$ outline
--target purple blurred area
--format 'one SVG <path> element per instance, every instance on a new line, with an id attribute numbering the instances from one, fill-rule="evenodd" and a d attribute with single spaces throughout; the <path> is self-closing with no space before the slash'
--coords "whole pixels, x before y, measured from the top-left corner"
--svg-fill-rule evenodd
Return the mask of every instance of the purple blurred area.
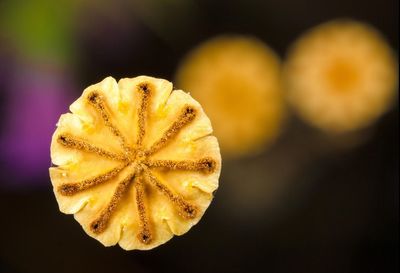
<path id="1" fill-rule="evenodd" d="M 93 272 L 260 272 L 283 273 L 295 272 L 316 273 L 390 273 L 399 271 L 399 243 L 398 104 L 368 129 L 341 137 L 328 137 L 291 116 L 283 134 L 269 150 L 255 156 L 224 162 L 219 191 L 200 223 L 183 236 L 172 239 L 166 244 L 147 252 L 126 252 L 117 247 L 106 248 L 86 234 L 72 216 L 61 214 L 53 194 L 48 172 L 50 164 L 50 140 L 60 114 L 68 111 L 68 107 L 81 93 L 85 87 L 111 75 L 116 78 L 149 75 L 173 80 L 175 71 L 183 57 L 194 47 L 205 40 L 220 34 L 232 33 L 256 36 L 270 46 L 283 58 L 290 45 L 303 31 L 328 20 L 345 17 L 367 22 L 380 30 L 398 55 L 398 0 L 350 1 L 342 0 L 256 1 L 223 0 L 113 1 L 22 1 L 2 0 L 0 4 L 0 163 L 0 205 L 2 212 L 0 231 L 0 273 Z"/>
<path id="2" fill-rule="evenodd" d="M 59 117 L 62 113 L 67 111 L 69 105 L 73 98 L 71 82 L 65 72 L 59 71 L 53 67 L 47 68 L 19 65 L 8 79 L 6 104 L 3 111 L 6 118 L 2 125 L 2 134 L 0 138 L 0 148 L 2 152 L 2 161 L 10 179 L 2 182 L 2 186 L 10 188 L 18 188 L 25 187 L 42 186 L 48 183 L 48 179 L 42 179 L 44 170 L 50 165 L 50 159 L 49 148 L 52 134 L 55 129 L 55 125 Z"/>

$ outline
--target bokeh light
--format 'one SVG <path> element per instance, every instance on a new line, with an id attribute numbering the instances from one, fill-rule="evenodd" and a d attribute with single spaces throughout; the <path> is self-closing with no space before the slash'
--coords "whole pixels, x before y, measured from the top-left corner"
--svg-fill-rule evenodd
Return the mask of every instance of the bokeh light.
<path id="1" fill-rule="evenodd" d="M 387 111 L 395 101 L 397 90 L 397 60 L 392 50 L 378 31 L 368 25 L 348 20 L 336 20 L 318 26 L 304 34 L 293 46 L 288 55 L 285 67 L 285 76 L 289 100 L 299 115 L 306 121 L 314 126 L 331 133 L 342 133 L 366 127 Z"/>
<path id="2" fill-rule="evenodd" d="M 267 144 L 271 144 L 277 137 L 280 132 L 285 113 L 284 95 L 282 90 L 280 61 L 278 56 L 262 42 L 254 38 L 241 36 L 220 36 L 205 42 L 188 54 L 178 69 L 176 76 L 176 86 L 188 91 L 203 104 L 213 123 L 214 131 L 220 142 L 223 155 L 227 158 L 232 158 L 262 152 Z"/>

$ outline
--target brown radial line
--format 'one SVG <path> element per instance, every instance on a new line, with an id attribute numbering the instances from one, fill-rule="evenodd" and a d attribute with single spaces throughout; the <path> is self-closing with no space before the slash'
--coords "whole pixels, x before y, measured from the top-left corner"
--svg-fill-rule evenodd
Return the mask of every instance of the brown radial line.
<path id="1" fill-rule="evenodd" d="M 130 183 L 134 178 L 135 177 L 135 173 L 131 173 L 131 174 L 127 176 L 124 180 L 119 183 L 109 203 L 106 208 L 102 210 L 99 217 L 93 221 L 90 225 L 90 228 L 94 233 L 99 234 L 103 232 L 107 227 L 110 219 L 113 213 L 127 190 Z"/>
<path id="2" fill-rule="evenodd" d="M 142 143 L 145 133 L 145 124 L 149 102 L 151 95 L 151 89 L 148 83 L 140 83 L 137 88 L 139 92 L 141 97 L 138 112 L 138 127 L 137 144 L 139 148 L 142 144 Z"/>
<path id="3" fill-rule="evenodd" d="M 168 169 L 173 170 L 184 170 L 203 171 L 209 173 L 213 172 L 214 171 L 216 166 L 216 162 L 214 159 L 207 157 L 197 160 L 184 160 L 180 161 L 170 160 L 148 160 L 144 163 L 149 167 L 159 167 Z"/>
<path id="4" fill-rule="evenodd" d="M 81 181 L 80 182 L 68 183 L 63 184 L 58 187 L 58 190 L 62 195 L 67 196 L 71 196 L 79 192 L 100 184 L 109 180 L 115 177 L 125 168 L 126 164 L 122 166 L 117 167 L 103 174 L 96 176 L 92 178 Z"/>
<path id="5" fill-rule="evenodd" d="M 193 121 L 196 116 L 196 110 L 193 106 L 186 105 L 181 112 L 181 114 L 179 115 L 177 120 L 165 131 L 162 137 L 151 146 L 144 154 L 149 155 L 153 154 L 162 148 L 167 145 L 167 142 L 177 135 L 182 128 L 186 125 L 192 121 Z"/>
<path id="6" fill-rule="evenodd" d="M 197 213 L 197 208 L 183 199 L 181 195 L 175 194 L 165 185 L 158 180 L 148 169 L 144 169 L 144 172 L 149 181 L 160 191 L 175 205 L 179 208 L 179 214 L 183 217 L 187 219 L 192 219 L 196 217 Z"/>
<path id="7" fill-rule="evenodd" d="M 152 240 L 152 234 L 150 230 L 150 226 L 148 217 L 146 211 L 144 196 L 145 196 L 144 190 L 144 186 L 142 180 L 142 178 L 138 178 L 135 182 L 136 196 L 136 202 L 139 215 L 140 224 L 141 226 L 141 230 L 137 237 L 141 242 L 145 244 L 149 244 Z"/>
<path id="8" fill-rule="evenodd" d="M 119 138 L 120 141 L 123 147 L 127 150 L 129 150 L 128 145 L 127 147 L 125 138 L 120 131 L 111 121 L 110 115 L 108 110 L 107 109 L 107 105 L 104 99 L 98 92 L 94 91 L 87 96 L 88 100 L 94 107 L 98 112 L 102 118 L 105 124 L 114 135 Z"/>
<path id="9" fill-rule="evenodd" d="M 71 135 L 67 134 L 60 134 L 57 139 L 57 142 L 62 145 L 69 148 L 80 150 L 97 154 L 97 155 L 111 159 L 124 161 L 125 160 L 126 160 L 125 156 L 113 153 L 105 150 L 89 143 L 83 140 L 81 140 Z"/>

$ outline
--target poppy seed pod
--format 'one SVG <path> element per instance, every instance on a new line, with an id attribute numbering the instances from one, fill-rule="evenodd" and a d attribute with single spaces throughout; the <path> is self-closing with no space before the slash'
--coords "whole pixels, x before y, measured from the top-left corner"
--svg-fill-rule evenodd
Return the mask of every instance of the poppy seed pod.
<path id="1" fill-rule="evenodd" d="M 52 140 L 51 149 L 51 156 L 54 167 L 50 167 L 50 174 L 56 197 L 61 211 L 73 215 L 86 232 L 106 246 L 118 244 L 126 250 L 139 249 L 150 249 L 166 242 L 174 235 L 180 235 L 186 232 L 199 221 L 213 198 L 213 192 L 217 189 L 221 165 L 221 159 L 217 140 L 212 134 L 211 124 L 200 105 L 186 93 L 180 90 L 172 90 L 172 84 L 165 80 L 142 76 L 122 79 L 117 83 L 111 76 L 85 89 L 82 95 L 70 107 L 71 112 L 61 116 Z"/>

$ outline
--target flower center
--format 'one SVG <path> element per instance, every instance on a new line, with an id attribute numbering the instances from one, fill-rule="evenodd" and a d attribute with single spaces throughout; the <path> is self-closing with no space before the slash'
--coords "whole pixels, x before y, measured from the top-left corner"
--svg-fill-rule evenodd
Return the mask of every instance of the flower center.
<path id="1" fill-rule="evenodd" d="M 146 155 L 143 150 L 138 150 L 136 153 L 135 158 L 134 156 L 133 162 L 134 162 L 139 165 L 144 163 L 146 159 Z"/>

